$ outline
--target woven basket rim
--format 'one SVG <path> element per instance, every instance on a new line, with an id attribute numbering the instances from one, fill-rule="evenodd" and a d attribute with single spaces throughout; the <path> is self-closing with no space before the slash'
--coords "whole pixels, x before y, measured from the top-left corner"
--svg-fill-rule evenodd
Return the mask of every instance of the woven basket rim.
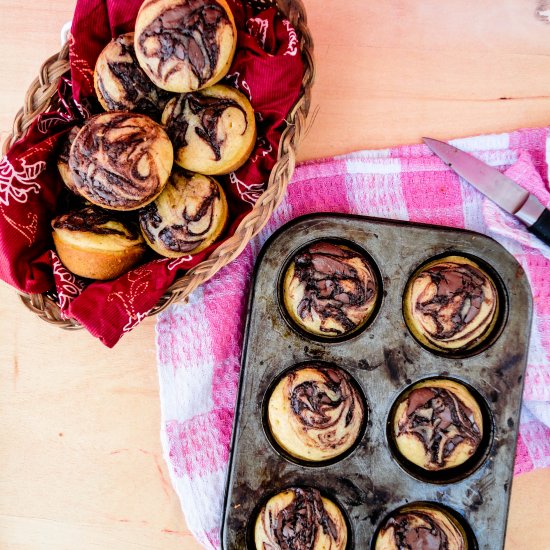
<path id="1" fill-rule="evenodd" d="M 251 239 L 261 231 L 283 198 L 295 167 L 297 146 L 304 133 L 311 100 L 311 90 L 315 77 L 315 68 L 313 54 L 313 40 L 308 27 L 305 8 L 301 0 L 274 0 L 278 8 L 288 19 L 296 31 L 304 66 L 304 71 L 300 93 L 286 120 L 287 125 L 280 138 L 277 162 L 271 170 L 266 188 L 251 210 L 239 224 L 234 234 L 218 247 L 208 258 L 176 279 L 150 311 L 149 316 L 156 315 L 172 303 L 186 299 L 192 291 L 215 275 L 218 271 L 239 256 Z M 39 75 L 31 84 L 26 94 L 24 105 L 15 116 L 11 133 L 4 142 L 3 149 L 4 155 L 13 144 L 24 136 L 35 118 L 49 108 L 52 98 L 56 95 L 59 81 L 69 70 L 69 48 L 67 43 L 59 52 L 46 60 L 41 67 Z M 62 328 L 72 330 L 82 328 L 81 324 L 74 319 L 64 316 L 52 293 L 34 294 L 19 292 L 22 302 L 43 320 Z M 246 0 L 250 3 L 266 4 L 265 0 Z"/>

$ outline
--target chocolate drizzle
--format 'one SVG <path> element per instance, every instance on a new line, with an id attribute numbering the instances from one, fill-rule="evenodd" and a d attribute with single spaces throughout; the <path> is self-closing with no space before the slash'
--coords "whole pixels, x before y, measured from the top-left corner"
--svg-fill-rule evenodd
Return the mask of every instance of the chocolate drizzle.
<path id="1" fill-rule="evenodd" d="M 79 134 L 71 150 L 69 165 L 79 192 L 91 201 L 107 208 L 131 210 L 137 208 L 152 197 L 156 196 L 165 183 L 159 173 L 159 163 L 156 147 L 169 146 L 169 140 L 162 128 L 147 117 L 138 114 L 118 113 L 108 113 L 96 117 L 88 122 Z"/>
<path id="2" fill-rule="evenodd" d="M 418 511 L 412 512 L 404 512 L 390 518 L 384 527 L 383 531 L 393 527 L 393 533 L 396 546 L 398 550 L 459 550 L 461 549 L 449 546 L 449 539 L 443 527 L 426 512 Z"/>
<path id="3" fill-rule="evenodd" d="M 294 457 L 313 462 L 330 460 L 350 450 L 360 437 L 365 418 L 365 406 L 362 395 L 349 375 L 341 369 L 319 362 L 308 362 L 287 372 L 275 387 L 269 399 L 268 412 L 268 420 L 271 432 L 277 444 L 286 452 Z"/>
<path id="4" fill-rule="evenodd" d="M 310 246 L 296 257 L 294 261 L 295 276 L 305 285 L 304 295 L 297 308 L 297 314 L 302 320 L 311 319 L 313 310 L 321 319 L 320 332 L 342 334 L 357 328 L 357 323 L 350 319 L 349 310 L 355 308 L 363 308 L 372 304 L 376 296 L 376 281 L 370 267 L 364 258 L 356 252 L 327 242 L 318 242 Z M 349 264 L 349 259 L 360 258 L 363 268 L 360 274 L 355 267 Z M 341 326 L 342 330 L 326 326 L 326 321 L 330 319 L 335 321 Z"/>
<path id="5" fill-rule="evenodd" d="M 472 265 L 447 262 L 435 265 L 421 273 L 417 279 L 416 284 L 426 278 L 437 288 L 434 295 L 421 292 L 414 306 L 415 310 L 432 319 L 435 326 L 435 332 L 430 334 L 435 340 L 444 340 L 449 339 L 462 332 L 479 316 L 485 297 L 484 286 L 493 284 L 481 271 Z M 495 303 L 493 305 L 491 316 L 495 309 Z"/>
<path id="6" fill-rule="evenodd" d="M 237 101 L 229 98 L 209 96 L 198 92 L 183 94 L 177 99 L 172 111 L 166 122 L 166 130 L 172 141 L 176 150 L 188 146 L 186 135 L 189 127 L 188 111 L 199 118 L 200 124 L 194 125 L 195 134 L 206 142 L 214 153 L 216 161 L 220 161 L 222 157 L 221 148 L 225 141 L 225 137 L 219 137 L 219 121 L 225 110 L 229 108 L 236 108 L 242 112 L 245 122 L 244 134 L 248 125 L 246 112 Z"/>
<path id="7" fill-rule="evenodd" d="M 429 457 L 431 464 L 437 467 L 444 467 L 448 459 L 459 444 L 465 441 L 469 442 L 472 448 L 472 454 L 480 444 L 482 437 L 481 429 L 477 424 L 472 411 L 452 392 L 442 387 L 420 387 L 412 391 L 407 398 L 407 405 L 406 416 L 399 419 L 397 435 L 410 434 L 421 441 Z"/>
<path id="8" fill-rule="evenodd" d="M 165 249 L 177 253 L 185 253 L 193 251 L 210 236 L 213 228 L 216 211 L 216 204 L 220 199 L 220 191 L 218 185 L 213 179 L 199 175 L 193 176 L 182 171 L 178 171 L 173 174 L 171 182 L 167 185 L 166 194 L 141 210 L 139 216 L 142 230 L 152 244 L 160 240 Z M 185 198 L 185 185 L 193 185 L 193 204 L 188 203 Z M 173 194 L 177 197 L 173 202 L 168 197 Z M 162 206 L 158 206 L 160 201 L 164 202 Z"/>
<path id="9" fill-rule="evenodd" d="M 130 110 L 156 117 L 160 116 L 161 113 L 172 94 L 156 87 L 140 66 L 137 60 L 134 47 L 134 32 L 119 36 L 114 42 L 114 45 L 103 53 L 110 75 L 96 68 L 97 85 L 103 99 L 111 111 L 118 110 Z M 107 90 L 104 83 L 106 77 L 114 78 L 120 85 L 120 93 L 114 98 Z"/>
<path id="10" fill-rule="evenodd" d="M 220 49 L 218 38 L 218 34 L 220 27 L 231 24 L 225 9 L 215 0 L 182 0 L 175 6 L 164 11 L 142 30 L 138 37 L 138 44 L 145 58 L 159 59 L 158 67 L 154 73 L 158 79 L 167 82 L 173 74 L 189 68 L 198 81 L 197 89 L 201 87 L 214 76 L 219 59 Z"/>
<path id="11" fill-rule="evenodd" d="M 306 381 L 293 388 L 290 399 L 292 411 L 304 426 L 320 429 L 327 429 L 339 423 L 341 414 L 345 411 L 345 426 L 349 425 L 353 416 L 355 405 L 354 394 L 347 375 L 342 371 L 329 368 L 319 367 L 317 371 L 322 377 L 322 381 Z M 332 417 L 329 413 L 341 408 L 340 415 Z M 340 407 L 343 402 L 349 402 L 348 407 L 344 408 Z"/>
<path id="12" fill-rule="evenodd" d="M 87 232 L 99 235 L 119 235 L 130 240 L 140 240 L 141 238 L 137 224 L 127 222 L 125 223 L 113 217 L 112 213 L 95 206 L 87 206 L 82 209 L 59 216 L 53 220 L 52 225 L 53 229 L 63 229 L 75 232 Z"/>
<path id="13" fill-rule="evenodd" d="M 292 488 L 292 492 L 294 497 L 291 503 L 275 515 L 269 513 L 269 525 L 264 525 L 265 532 L 270 536 L 272 542 L 278 545 L 281 550 L 313 550 L 320 529 L 335 542 L 339 539 L 338 527 L 326 511 L 320 493 L 314 489 Z"/>

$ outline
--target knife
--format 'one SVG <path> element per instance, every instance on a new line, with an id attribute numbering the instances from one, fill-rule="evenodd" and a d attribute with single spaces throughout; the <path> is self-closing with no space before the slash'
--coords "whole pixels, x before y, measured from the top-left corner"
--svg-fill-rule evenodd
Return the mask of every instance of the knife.
<path id="1" fill-rule="evenodd" d="M 473 156 L 449 144 L 435 139 L 424 137 L 423 141 L 441 160 L 458 174 L 504 210 L 515 216 L 527 226 L 528 231 L 550 246 L 550 211 L 543 206 L 537 198 L 501 172 L 479 160 Z"/>

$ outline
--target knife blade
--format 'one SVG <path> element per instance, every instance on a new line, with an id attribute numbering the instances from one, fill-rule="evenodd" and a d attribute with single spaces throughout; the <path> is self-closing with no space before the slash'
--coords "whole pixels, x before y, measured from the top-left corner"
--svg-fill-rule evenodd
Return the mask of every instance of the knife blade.
<path id="1" fill-rule="evenodd" d="M 442 161 L 464 179 L 504 210 L 520 219 L 531 233 L 550 246 L 550 211 L 545 208 L 536 197 L 523 188 L 509 177 L 471 155 L 447 143 L 431 138 L 424 137 L 423 141 Z"/>

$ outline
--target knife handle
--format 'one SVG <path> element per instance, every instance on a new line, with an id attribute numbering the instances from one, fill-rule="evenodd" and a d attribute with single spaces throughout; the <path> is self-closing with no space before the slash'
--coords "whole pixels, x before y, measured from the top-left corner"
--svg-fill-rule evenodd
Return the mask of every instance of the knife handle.
<path id="1" fill-rule="evenodd" d="M 550 246 L 550 212 L 548 209 L 544 209 L 540 216 L 538 218 L 528 229 L 529 231 L 545 243 Z"/>

